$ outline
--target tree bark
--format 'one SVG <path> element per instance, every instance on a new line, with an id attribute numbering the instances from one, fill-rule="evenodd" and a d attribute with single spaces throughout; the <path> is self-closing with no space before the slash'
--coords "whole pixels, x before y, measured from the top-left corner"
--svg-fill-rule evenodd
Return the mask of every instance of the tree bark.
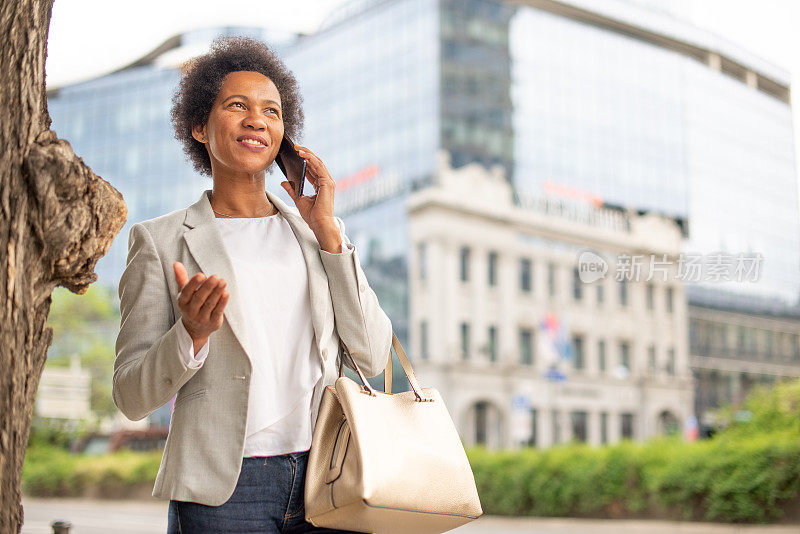
<path id="1" fill-rule="evenodd" d="M 127 212 L 120 193 L 96 175 L 74 154 L 70 145 L 50 130 L 51 121 L 47 109 L 45 81 L 45 60 L 53 0 L 3 0 L 0 4 L 0 138 L 0 220 L 0 533 L 19 533 L 23 519 L 20 487 L 21 473 L 36 393 L 53 330 L 45 327 L 53 289 L 59 285 L 81 295 L 96 278 L 94 265 L 108 250 L 114 237 L 125 223 Z"/>

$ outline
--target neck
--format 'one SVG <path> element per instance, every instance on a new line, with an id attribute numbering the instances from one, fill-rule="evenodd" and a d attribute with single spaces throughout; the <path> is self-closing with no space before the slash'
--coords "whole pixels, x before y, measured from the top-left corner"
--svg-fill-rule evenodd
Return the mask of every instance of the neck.
<path id="1" fill-rule="evenodd" d="M 256 181 L 244 184 L 230 183 L 219 183 L 215 180 L 210 200 L 211 206 L 217 217 L 225 217 L 225 216 L 246 218 L 261 217 L 276 213 L 277 209 L 269 200 L 266 195 L 264 181 Z"/>

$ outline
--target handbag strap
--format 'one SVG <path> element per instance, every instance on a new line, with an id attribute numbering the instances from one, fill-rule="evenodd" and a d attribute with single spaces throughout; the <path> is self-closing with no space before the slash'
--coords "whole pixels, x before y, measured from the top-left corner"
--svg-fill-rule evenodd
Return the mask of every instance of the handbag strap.
<path id="1" fill-rule="evenodd" d="M 425 398 L 410 362 L 394 332 L 392 332 L 392 347 L 393 347 L 411 387 L 414 392 L 417 401 L 433 401 L 433 399 Z M 339 377 L 343 377 L 343 362 L 345 353 L 359 377 L 365 390 L 369 393 L 374 396 L 375 392 L 358 366 L 343 341 L 339 337 L 340 347 L 339 370 Z M 391 349 L 390 349 L 386 366 L 384 370 L 384 392 L 388 394 L 392 393 L 393 366 L 392 364 Z"/>

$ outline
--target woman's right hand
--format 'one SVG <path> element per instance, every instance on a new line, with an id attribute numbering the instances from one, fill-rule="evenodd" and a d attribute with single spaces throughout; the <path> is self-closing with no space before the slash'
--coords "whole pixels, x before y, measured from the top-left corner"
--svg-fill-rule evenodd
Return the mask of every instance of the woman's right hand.
<path id="1" fill-rule="evenodd" d="M 223 321 L 223 312 L 230 296 L 225 289 L 226 281 L 215 275 L 207 277 L 200 271 L 190 279 L 184 265 L 180 262 L 173 262 L 176 281 L 179 288 L 178 305 L 181 311 L 183 324 L 192 338 L 195 353 L 204 345 L 211 333 L 219 329 Z"/>

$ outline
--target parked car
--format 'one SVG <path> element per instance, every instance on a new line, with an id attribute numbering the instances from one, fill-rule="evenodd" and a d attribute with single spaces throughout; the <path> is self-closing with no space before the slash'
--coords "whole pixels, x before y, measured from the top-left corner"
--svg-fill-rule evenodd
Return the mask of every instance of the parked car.
<path id="1" fill-rule="evenodd" d="M 104 454 L 125 448 L 131 450 L 140 451 L 163 450 L 168 433 L 168 427 L 159 426 L 149 428 L 145 430 L 123 430 L 107 435 L 96 433 L 87 435 L 72 444 L 71 449 L 73 453 L 98 454 Z"/>

